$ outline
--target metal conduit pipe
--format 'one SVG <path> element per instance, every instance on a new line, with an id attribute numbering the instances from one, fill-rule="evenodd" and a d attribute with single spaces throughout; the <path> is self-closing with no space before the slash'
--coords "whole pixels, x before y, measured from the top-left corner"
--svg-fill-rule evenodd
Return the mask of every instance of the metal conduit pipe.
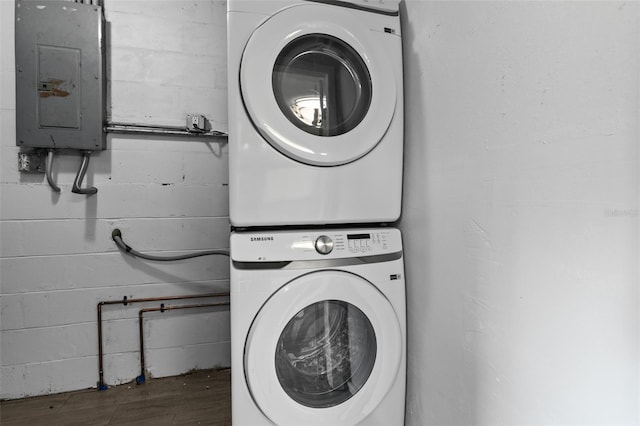
<path id="1" fill-rule="evenodd" d="M 72 188 L 73 193 L 88 195 L 92 195 L 97 193 L 98 189 L 94 187 L 82 188 L 82 183 L 90 161 L 91 151 L 84 151 L 81 165 L 74 180 Z"/>
<path id="2" fill-rule="evenodd" d="M 49 149 L 47 153 L 47 157 L 45 165 L 45 172 L 47 181 L 50 186 L 54 192 L 61 192 L 61 189 L 57 185 L 52 176 L 53 161 L 54 155 L 54 149 Z"/>
<path id="3" fill-rule="evenodd" d="M 183 136 L 201 138 L 227 138 L 228 134 L 224 132 L 213 130 L 199 132 L 187 131 L 184 127 L 174 126 L 169 126 L 149 125 L 133 123 L 119 123 L 113 122 L 104 127 L 104 131 L 108 133 L 137 134 L 144 134 L 158 136 Z"/>
<path id="4" fill-rule="evenodd" d="M 122 300 L 110 300 L 98 302 L 97 307 L 98 346 L 99 370 L 99 381 L 97 386 L 99 391 L 107 390 L 108 388 L 104 381 L 103 347 L 102 328 L 102 307 L 106 305 L 112 305 L 121 304 L 125 306 L 129 304 L 151 302 L 177 300 L 183 300 L 201 298 L 208 298 L 229 297 L 229 292 L 221 292 L 217 293 L 214 293 L 187 295 L 165 296 L 159 297 L 137 298 L 129 299 L 125 295 Z"/>
<path id="5" fill-rule="evenodd" d="M 143 317 L 146 312 L 159 312 L 163 313 L 172 310 L 191 309 L 209 307 L 217 307 L 230 305 L 230 301 L 224 301 L 222 302 L 217 302 L 187 305 L 167 306 L 163 304 L 159 307 L 146 308 L 139 310 L 139 329 L 140 351 L 140 361 L 141 373 L 136 379 L 136 384 L 142 384 L 146 381 L 145 372 L 145 361 L 144 354 Z"/>

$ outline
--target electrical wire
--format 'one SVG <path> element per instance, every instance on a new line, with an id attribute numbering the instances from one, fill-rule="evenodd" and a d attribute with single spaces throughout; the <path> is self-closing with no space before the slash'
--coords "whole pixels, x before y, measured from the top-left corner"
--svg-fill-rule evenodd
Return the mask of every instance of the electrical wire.
<path id="1" fill-rule="evenodd" d="M 134 249 L 125 243 L 122 239 L 122 235 L 120 229 L 114 229 L 112 233 L 112 238 L 118 247 L 120 249 L 130 255 L 140 258 L 153 261 L 176 261 L 211 255 L 219 255 L 230 256 L 230 253 L 228 249 L 214 249 L 181 255 L 169 256 L 161 256 L 142 253 Z"/>

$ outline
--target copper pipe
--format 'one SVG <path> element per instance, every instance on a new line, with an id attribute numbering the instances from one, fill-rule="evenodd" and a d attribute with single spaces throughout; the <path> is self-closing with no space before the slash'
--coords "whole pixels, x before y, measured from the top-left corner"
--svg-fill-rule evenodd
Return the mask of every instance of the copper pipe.
<path id="1" fill-rule="evenodd" d="M 116 300 L 100 301 L 97 305 L 97 317 L 99 353 L 99 381 L 97 385 L 99 391 L 106 390 L 108 388 L 104 381 L 103 353 L 102 324 L 102 306 L 107 305 L 122 304 L 126 306 L 128 304 L 160 301 L 193 299 L 198 298 L 206 298 L 229 297 L 229 292 L 222 292 L 220 293 L 214 293 L 187 295 L 140 298 L 129 299 L 125 295 L 122 300 Z"/>
<path id="2" fill-rule="evenodd" d="M 211 307 L 227 306 L 231 304 L 228 300 L 223 302 L 218 302 L 188 305 L 166 306 L 163 304 L 159 307 L 146 308 L 139 311 L 139 328 L 140 350 L 141 373 L 136 379 L 136 384 L 141 384 L 145 382 L 145 362 L 144 353 L 143 314 L 149 312 L 163 312 L 172 310 L 189 309 Z"/>

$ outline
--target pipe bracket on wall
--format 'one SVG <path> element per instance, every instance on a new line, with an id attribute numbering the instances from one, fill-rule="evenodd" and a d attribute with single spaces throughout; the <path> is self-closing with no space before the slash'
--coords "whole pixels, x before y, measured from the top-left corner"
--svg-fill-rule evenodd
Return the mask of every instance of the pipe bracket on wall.
<path id="1" fill-rule="evenodd" d="M 97 193 L 98 189 L 94 187 L 81 188 L 82 182 L 89 164 L 90 159 L 91 151 L 83 151 L 83 159 L 73 184 L 72 191 L 74 193 L 82 194 L 87 195 L 92 195 Z"/>

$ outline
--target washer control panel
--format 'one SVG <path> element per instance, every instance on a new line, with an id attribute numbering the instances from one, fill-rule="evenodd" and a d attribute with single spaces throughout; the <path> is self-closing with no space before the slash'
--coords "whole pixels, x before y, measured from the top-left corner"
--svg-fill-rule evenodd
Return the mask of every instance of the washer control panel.
<path id="1" fill-rule="evenodd" d="M 350 253 L 361 253 L 365 254 L 374 251 L 374 248 L 380 248 L 385 249 L 388 247 L 387 240 L 387 234 L 385 233 L 375 232 L 377 233 L 369 233 L 347 234 L 347 248 Z"/>
<path id="2" fill-rule="evenodd" d="M 321 235 L 316 239 L 315 244 L 315 248 L 317 252 L 324 255 L 328 254 L 332 251 L 334 246 L 333 241 L 331 238 L 325 235 Z"/>
<path id="3" fill-rule="evenodd" d="M 259 262 L 265 262 L 346 258 L 381 255 L 394 253 L 402 251 L 401 235 L 399 230 L 394 228 L 375 228 L 371 229 L 323 229 L 304 231 L 271 231 L 249 232 L 234 232 L 231 236 L 231 256 L 234 261 Z"/>

